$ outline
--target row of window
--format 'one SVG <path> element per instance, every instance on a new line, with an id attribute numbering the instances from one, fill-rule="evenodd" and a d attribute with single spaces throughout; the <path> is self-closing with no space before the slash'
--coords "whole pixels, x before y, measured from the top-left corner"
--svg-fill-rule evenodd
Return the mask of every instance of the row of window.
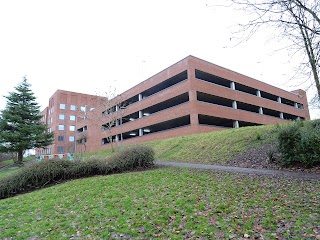
<path id="1" fill-rule="evenodd" d="M 59 114 L 59 120 L 66 120 L 66 114 Z M 69 120 L 74 121 L 76 120 L 76 116 L 74 115 L 70 115 L 69 118 Z"/>
<path id="2" fill-rule="evenodd" d="M 59 105 L 59 109 L 64 110 L 68 109 L 67 108 L 67 104 L 63 103 L 60 103 Z M 75 111 L 77 110 L 77 106 L 76 105 L 72 105 L 72 103 L 69 108 L 71 111 Z M 80 111 L 85 112 L 86 112 L 87 107 L 85 106 L 80 106 Z M 54 113 L 54 109 L 52 106 L 49 110 L 49 115 L 50 115 Z M 94 109 L 95 108 L 90 108 L 90 111 Z"/>
<path id="3" fill-rule="evenodd" d="M 61 135 L 58 136 L 58 141 L 60 142 L 64 142 L 65 140 L 65 136 Z M 75 136 L 70 136 L 68 137 L 69 141 L 70 142 L 74 142 L 75 140 Z"/>
<path id="4" fill-rule="evenodd" d="M 64 103 L 60 103 L 59 108 L 59 109 L 66 110 L 66 106 L 68 106 Z M 77 110 L 77 107 L 74 105 L 70 105 L 70 110 L 75 111 Z M 86 109 L 86 107 L 85 106 L 81 106 L 80 109 L 81 111 L 85 111 Z"/>
<path id="5" fill-rule="evenodd" d="M 61 124 L 58 125 L 58 130 L 64 131 L 65 129 L 65 125 Z M 69 127 L 69 131 L 75 131 L 75 126 L 74 125 L 70 125 Z"/>
<path id="6" fill-rule="evenodd" d="M 68 109 L 67 108 L 67 105 L 64 103 L 60 103 L 59 108 L 59 109 L 64 110 Z M 80 111 L 85 112 L 87 111 L 87 106 L 80 106 Z M 70 105 L 70 110 L 74 111 L 78 110 L 77 109 L 76 105 Z M 91 108 L 89 110 L 91 111 L 95 108 Z"/>

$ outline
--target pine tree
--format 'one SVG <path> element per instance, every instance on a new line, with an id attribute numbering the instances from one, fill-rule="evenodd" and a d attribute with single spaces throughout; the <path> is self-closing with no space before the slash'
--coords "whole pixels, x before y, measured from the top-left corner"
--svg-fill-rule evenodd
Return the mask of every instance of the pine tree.
<path id="1" fill-rule="evenodd" d="M 9 95 L 4 97 L 7 99 L 6 108 L 0 112 L 0 152 L 16 152 L 18 156 L 17 161 L 18 164 L 22 164 L 23 156 L 24 151 L 30 149 L 44 147 L 52 144 L 53 138 L 53 133 L 48 133 L 47 126 L 41 123 L 40 106 L 36 103 L 36 99 L 25 76 L 23 81 L 15 87 L 15 91 L 9 93 Z"/>

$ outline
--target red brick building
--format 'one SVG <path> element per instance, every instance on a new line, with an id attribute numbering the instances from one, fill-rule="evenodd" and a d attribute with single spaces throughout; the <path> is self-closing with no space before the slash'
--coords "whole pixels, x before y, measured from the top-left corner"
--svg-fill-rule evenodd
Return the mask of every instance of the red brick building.
<path id="1" fill-rule="evenodd" d="M 35 150 L 37 155 L 47 154 L 51 154 L 74 153 L 76 146 L 76 127 L 77 123 L 82 121 L 87 111 L 93 110 L 95 106 L 100 102 L 98 101 L 103 101 L 104 98 L 98 97 L 97 96 L 79 93 L 61 90 L 57 90 L 49 99 L 49 105 L 41 112 L 42 116 L 42 121 L 48 125 L 48 132 L 54 132 L 55 135 L 53 144 L 44 148 Z"/>
<path id="2" fill-rule="evenodd" d="M 121 94 L 113 100 L 114 106 L 101 105 L 92 111 L 85 111 L 86 118 L 76 124 L 74 120 L 70 120 L 69 116 L 75 116 L 73 110 L 69 109 L 71 104 L 82 107 L 88 104 L 88 99 L 94 96 L 64 92 L 64 99 L 59 91 L 51 98 L 47 112 L 55 106 L 53 114 L 57 121 L 49 122 L 49 127 L 54 128 L 56 139 L 64 134 L 68 144 L 64 145 L 64 151 L 72 152 L 74 144 L 70 139 L 75 136 L 74 131 L 70 131 L 70 126 L 76 126 L 77 132 L 77 151 L 92 150 L 111 146 L 111 142 L 129 144 L 211 131 L 248 126 L 282 123 L 291 120 L 310 119 L 306 94 L 303 90 L 289 92 L 213 64 L 192 56 L 189 56 Z M 56 141 L 55 146 L 51 148 L 52 153 L 62 152 L 61 142 Z M 111 124 L 107 120 L 106 115 L 116 117 L 117 121 L 111 128 L 105 127 Z M 59 130 L 59 125 L 65 122 L 65 130 Z M 66 104 L 65 109 L 58 109 L 59 104 Z M 59 119 L 61 114 L 65 114 L 66 120 Z"/>

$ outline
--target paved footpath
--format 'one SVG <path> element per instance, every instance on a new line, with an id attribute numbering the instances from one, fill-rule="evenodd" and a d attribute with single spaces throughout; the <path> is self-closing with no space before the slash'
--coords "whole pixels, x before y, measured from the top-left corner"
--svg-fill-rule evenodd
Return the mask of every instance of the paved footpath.
<path id="1" fill-rule="evenodd" d="M 310 180 L 319 180 L 320 182 L 320 174 L 313 173 L 299 172 L 294 172 L 278 170 L 256 169 L 250 168 L 246 168 L 227 166 L 216 165 L 196 164 L 189 163 L 173 162 L 168 162 L 156 161 L 156 164 L 166 166 L 185 167 L 190 168 L 194 168 L 212 170 L 231 172 L 245 173 L 250 174 L 265 175 L 269 175 L 278 177 L 295 178 Z"/>

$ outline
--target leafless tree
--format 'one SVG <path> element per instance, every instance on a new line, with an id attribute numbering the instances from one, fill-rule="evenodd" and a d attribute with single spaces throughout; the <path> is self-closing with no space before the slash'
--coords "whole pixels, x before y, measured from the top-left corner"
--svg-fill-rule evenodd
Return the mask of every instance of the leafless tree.
<path id="1" fill-rule="evenodd" d="M 98 99 L 99 103 L 94 105 L 98 106 L 92 111 L 88 115 L 87 120 L 96 127 L 101 128 L 105 138 L 107 142 L 111 144 L 112 151 L 114 151 L 114 143 L 115 139 L 112 134 L 112 128 L 119 124 L 119 120 L 125 112 L 125 104 L 123 101 L 123 96 L 117 94 L 116 88 L 110 87 L 103 94 L 99 93 L 98 95 L 104 98 L 96 98 L 96 102 Z"/>
<path id="2" fill-rule="evenodd" d="M 320 20 L 319 16 L 320 8 L 320 0 L 223 0 L 224 7 L 234 7 L 245 12 L 244 13 L 250 18 L 244 22 L 239 24 L 240 29 L 236 33 L 243 33 L 242 40 L 246 41 L 259 31 L 268 28 L 278 29 L 280 34 L 281 39 L 289 39 L 287 47 L 293 54 L 298 54 L 302 53 L 301 63 L 298 71 L 304 75 L 307 75 L 316 89 L 316 99 L 320 102 L 320 85 L 319 81 L 320 65 Z"/>

